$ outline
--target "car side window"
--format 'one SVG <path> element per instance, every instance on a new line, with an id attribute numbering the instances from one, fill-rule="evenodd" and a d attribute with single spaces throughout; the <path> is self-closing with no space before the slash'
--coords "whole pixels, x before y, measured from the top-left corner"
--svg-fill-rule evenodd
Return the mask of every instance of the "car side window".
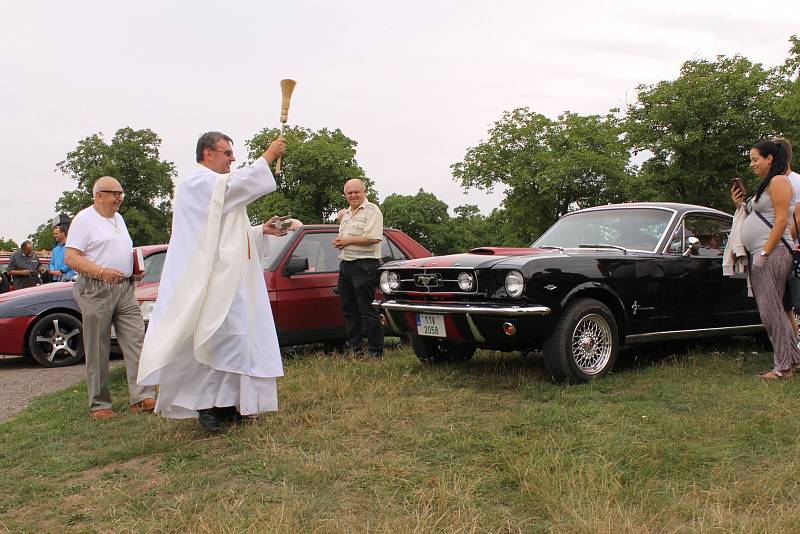
<path id="1" fill-rule="evenodd" d="M 699 215 L 690 214 L 685 217 L 673 234 L 668 250 L 668 254 L 683 254 L 688 248 L 687 239 L 692 236 L 699 240 L 699 247 L 691 252 L 691 256 L 714 257 L 722 256 L 731 230 L 731 224 L 728 220 Z"/>
<path id="2" fill-rule="evenodd" d="M 387 238 L 385 234 L 382 238 L 381 245 L 381 258 L 380 263 L 382 264 L 391 261 L 401 259 L 406 259 L 405 255 L 400 251 L 398 247 Z"/>
<path id="3" fill-rule="evenodd" d="M 326 231 L 326 233 L 306 233 L 292 253 L 292 257 L 308 258 L 309 269 L 301 273 L 324 272 L 336 272 L 339 268 L 338 249 L 332 246 L 332 242 L 336 235 Z"/>
<path id="4" fill-rule="evenodd" d="M 166 251 L 162 252 L 156 253 L 145 258 L 145 271 L 142 282 L 160 282 L 160 280 L 166 256 Z"/>

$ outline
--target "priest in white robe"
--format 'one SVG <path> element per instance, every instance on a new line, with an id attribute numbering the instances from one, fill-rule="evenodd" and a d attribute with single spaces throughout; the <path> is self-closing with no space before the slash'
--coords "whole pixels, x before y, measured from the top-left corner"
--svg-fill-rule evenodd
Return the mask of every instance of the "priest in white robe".
<path id="1" fill-rule="evenodd" d="M 286 233 L 269 222 L 251 228 L 246 213 L 246 205 L 277 188 L 269 165 L 286 150 L 284 140 L 279 138 L 252 164 L 231 172 L 231 164 L 234 160 L 231 138 L 219 132 L 208 132 L 199 138 L 196 153 L 198 166 L 177 188 L 170 242 L 162 273 L 157 301 L 151 314 L 139 365 L 138 382 L 144 385 L 161 385 L 155 411 L 169 418 L 198 418 L 201 425 L 212 433 L 218 433 L 243 416 L 277 410 L 276 377 L 284 376 L 277 337 L 262 269 L 262 257 L 268 253 L 268 236 Z"/>

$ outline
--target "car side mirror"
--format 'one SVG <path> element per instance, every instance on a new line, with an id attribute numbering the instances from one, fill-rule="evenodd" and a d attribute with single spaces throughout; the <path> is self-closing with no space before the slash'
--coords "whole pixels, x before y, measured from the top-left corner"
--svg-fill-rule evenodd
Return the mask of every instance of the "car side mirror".
<path id="1" fill-rule="evenodd" d="M 700 247 L 700 241 L 697 237 L 691 236 L 686 239 L 687 244 L 687 248 L 683 255 L 688 257 L 693 254 L 698 254 Z"/>
<path id="2" fill-rule="evenodd" d="M 296 256 L 292 255 L 286 263 L 284 267 L 284 274 L 288 276 L 301 272 L 308 271 L 309 265 L 308 258 Z"/>

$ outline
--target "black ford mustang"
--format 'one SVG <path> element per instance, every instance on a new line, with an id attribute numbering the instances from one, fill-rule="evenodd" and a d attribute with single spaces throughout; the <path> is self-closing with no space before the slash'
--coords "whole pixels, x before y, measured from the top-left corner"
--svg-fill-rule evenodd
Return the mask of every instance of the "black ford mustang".
<path id="1" fill-rule="evenodd" d="M 613 367 L 620 345 L 672 339 L 764 332 L 754 299 L 747 296 L 746 279 L 722 276 L 723 252 L 731 226 L 731 216 L 715 209 L 676 203 L 629 203 L 583 209 L 562 217 L 529 248 L 482 247 L 463 254 L 424 258 L 386 263 L 380 270 L 380 286 L 386 300 L 374 302 L 394 330 L 409 333 L 415 354 L 423 361 L 466 361 L 480 348 L 510 351 L 542 349 L 548 371 L 557 380 L 583 382 L 603 376 Z"/>

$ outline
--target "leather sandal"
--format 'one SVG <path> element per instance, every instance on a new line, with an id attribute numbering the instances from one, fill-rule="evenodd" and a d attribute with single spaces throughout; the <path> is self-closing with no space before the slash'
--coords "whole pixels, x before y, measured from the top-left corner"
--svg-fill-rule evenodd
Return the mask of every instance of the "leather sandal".
<path id="1" fill-rule="evenodd" d="M 771 370 L 761 374 L 757 375 L 759 378 L 771 380 L 787 379 L 792 377 L 793 373 L 791 368 L 784 371 L 779 371 Z"/>
<path id="2" fill-rule="evenodd" d="M 152 398 L 146 398 L 141 401 L 131 405 L 130 408 L 131 412 L 135 414 L 142 412 L 153 412 L 156 404 L 156 400 Z"/>

